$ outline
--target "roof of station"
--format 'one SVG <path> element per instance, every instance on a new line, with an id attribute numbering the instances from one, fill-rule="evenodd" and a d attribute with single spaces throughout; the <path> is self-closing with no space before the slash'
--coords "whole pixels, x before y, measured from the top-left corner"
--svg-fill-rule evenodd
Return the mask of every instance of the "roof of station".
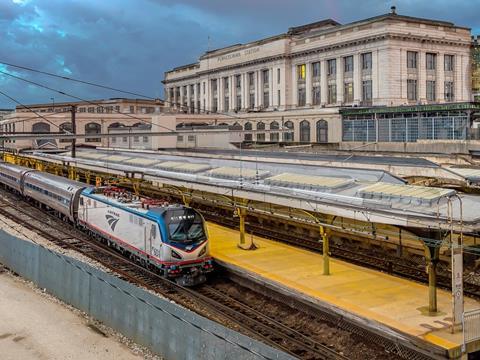
<path id="1" fill-rule="evenodd" d="M 460 204 L 454 203 L 451 199 L 457 192 L 448 189 L 406 185 L 405 181 L 383 170 L 378 170 L 283 163 L 281 159 L 265 159 L 258 161 L 259 156 L 245 160 L 179 155 L 166 152 L 95 150 L 78 150 L 75 161 L 89 168 L 114 170 L 121 172 L 143 172 L 144 178 L 168 184 L 221 194 L 237 192 L 238 196 L 244 196 L 264 202 L 271 202 L 330 214 L 354 218 L 364 217 L 367 221 L 387 223 L 408 226 L 419 226 L 420 220 L 433 226 L 441 222 L 447 223 L 448 213 L 448 206 L 452 206 L 454 214 L 460 213 Z M 477 224 L 480 231 L 480 214 L 473 210 L 480 207 L 480 197 L 462 194 L 463 223 Z M 41 154 L 41 156 L 68 162 L 69 152 L 64 155 Z"/>

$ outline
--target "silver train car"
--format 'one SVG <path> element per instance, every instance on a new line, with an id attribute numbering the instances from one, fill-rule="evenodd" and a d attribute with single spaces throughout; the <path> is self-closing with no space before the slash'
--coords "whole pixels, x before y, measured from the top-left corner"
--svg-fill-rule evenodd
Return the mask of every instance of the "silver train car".
<path id="1" fill-rule="evenodd" d="M 19 193 L 23 193 L 23 186 L 22 179 L 25 174 L 34 170 L 26 168 L 12 164 L 0 162 L 0 182 L 9 187 L 13 189 Z"/>
<path id="2" fill-rule="evenodd" d="M 82 191 L 89 186 L 84 184 L 61 177 L 38 171 L 27 171 L 23 176 L 23 195 L 36 200 L 61 214 L 63 218 L 67 219 L 74 222 L 77 217 L 78 211 L 78 200 Z"/>

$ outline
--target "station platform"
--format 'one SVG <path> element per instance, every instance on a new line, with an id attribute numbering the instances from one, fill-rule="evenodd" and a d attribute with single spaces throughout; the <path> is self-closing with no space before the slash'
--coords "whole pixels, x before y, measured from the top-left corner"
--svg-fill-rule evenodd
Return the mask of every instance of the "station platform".
<path id="1" fill-rule="evenodd" d="M 253 240 L 258 249 L 250 251 L 243 250 L 237 247 L 239 236 L 238 231 L 208 222 L 211 255 L 221 264 L 228 268 L 248 274 L 252 277 L 300 295 L 315 304 L 322 304 L 354 319 L 362 319 L 367 326 L 384 330 L 389 334 L 411 343 L 420 344 L 425 349 L 431 347 L 437 353 L 443 353 L 445 357 L 457 358 L 462 344 L 462 332 L 451 333 L 451 315 L 452 302 L 451 293 L 440 289 L 437 292 L 439 312 L 434 316 L 428 314 L 428 286 L 330 258 L 330 276 L 323 276 L 323 255 L 259 237 L 253 235 Z M 480 308 L 480 302 L 465 297 L 465 310 Z"/>

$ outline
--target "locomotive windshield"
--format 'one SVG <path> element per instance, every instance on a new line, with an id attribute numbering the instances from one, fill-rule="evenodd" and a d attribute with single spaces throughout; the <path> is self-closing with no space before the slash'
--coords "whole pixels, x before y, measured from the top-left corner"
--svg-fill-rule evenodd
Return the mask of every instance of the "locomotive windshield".
<path id="1" fill-rule="evenodd" d="M 169 239 L 171 242 L 184 243 L 190 244 L 200 242 L 206 240 L 206 235 L 204 229 L 202 217 L 197 212 L 192 209 L 186 208 L 165 211 L 164 218 L 168 232 Z"/>

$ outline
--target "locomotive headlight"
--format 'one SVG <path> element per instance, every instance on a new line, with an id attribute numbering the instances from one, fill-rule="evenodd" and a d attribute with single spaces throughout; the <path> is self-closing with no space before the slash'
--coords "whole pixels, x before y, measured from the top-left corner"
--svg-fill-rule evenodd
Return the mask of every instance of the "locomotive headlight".
<path id="1" fill-rule="evenodd" d="M 171 255 L 173 258 L 180 259 L 182 258 L 181 255 L 176 252 L 177 251 L 171 250 Z"/>
<path id="2" fill-rule="evenodd" d="M 198 257 L 200 257 L 204 255 L 205 255 L 207 247 L 208 246 L 204 246 L 200 252 L 199 253 Z"/>

